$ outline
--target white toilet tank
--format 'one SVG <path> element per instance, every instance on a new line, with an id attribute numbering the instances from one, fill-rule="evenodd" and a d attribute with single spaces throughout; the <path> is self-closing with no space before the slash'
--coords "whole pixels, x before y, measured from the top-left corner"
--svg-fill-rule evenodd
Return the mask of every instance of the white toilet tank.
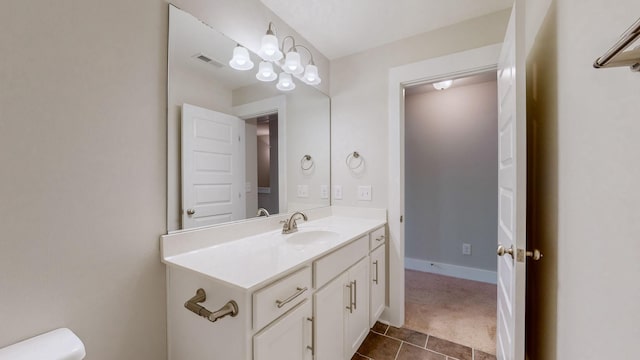
<path id="1" fill-rule="evenodd" d="M 86 354 L 84 345 L 80 339 L 70 330 L 66 328 L 60 328 L 0 349 L 0 360 L 77 360 L 84 359 Z"/>

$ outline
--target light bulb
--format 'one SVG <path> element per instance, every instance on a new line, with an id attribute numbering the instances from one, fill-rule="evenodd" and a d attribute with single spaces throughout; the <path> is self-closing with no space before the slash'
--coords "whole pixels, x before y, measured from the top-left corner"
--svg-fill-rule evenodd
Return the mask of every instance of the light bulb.
<path id="1" fill-rule="evenodd" d="M 307 84 L 312 85 L 318 85 L 321 81 L 321 80 L 318 74 L 318 69 L 315 65 L 311 64 L 310 64 L 308 65 L 307 65 L 304 72 L 303 79 Z"/>
<path id="2" fill-rule="evenodd" d="M 300 60 L 300 54 L 295 51 L 291 51 L 287 53 L 284 66 L 284 71 L 291 74 L 299 74 L 303 72 L 303 67 Z"/>
<path id="3" fill-rule="evenodd" d="M 265 81 L 266 82 L 275 80 L 277 78 L 277 74 L 274 71 L 272 63 L 264 61 L 262 61 L 259 65 L 259 69 L 257 75 L 256 73 L 256 78 L 261 81 Z"/>
<path id="4" fill-rule="evenodd" d="M 229 61 L 229 65 L 233 68 L 237 70 L 248 70 L 252 69 L 254 65 L 250 58 L 248 50 L 239 45 L 234 48 L 233 53 L 233 58 Z"/>
<path id="5" fill-rule="evenodd" d="M 438 90 L 443 90 L 448 88 L 452 85 L 453 81 L 454 80 L 447 80 L 439 82 L 433 84 L 433 87 Z"/>
<path id="6" fill-rule="evenodd" d="M 278 84 L 276 85 L 277 89 L 281 90 L 282 91 L 289 91 L 294 90 L 296 86 L 292 79 L 291 75 L 287 73 L 283 72 L 284 73 L 280 73 L 279 78 Z"/>

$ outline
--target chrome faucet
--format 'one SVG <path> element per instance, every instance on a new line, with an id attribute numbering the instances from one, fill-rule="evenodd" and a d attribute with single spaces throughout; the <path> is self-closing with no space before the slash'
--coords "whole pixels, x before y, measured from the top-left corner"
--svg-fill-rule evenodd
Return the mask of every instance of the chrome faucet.
<path id="1" fill-rule="evenodd" d="M 297 215 L 300 215 L 303 220 L 307 222 L 308 218 L 307 215 L 301 212 L 298 211 L 293 213 L 289 219 L 280 222 L 284 224 L 283 227 L 282 233 L 284 234 L 288 234 L 293 233 L 298 231 L 296 220 L 297 220 Z"/>
<path id="2" fill-rule="evenodd" d="M 268 211 L 264 208 L 259 208 L 257 212 L 257 217 L 264 216 L 269 217 L 270 215 Z"/>

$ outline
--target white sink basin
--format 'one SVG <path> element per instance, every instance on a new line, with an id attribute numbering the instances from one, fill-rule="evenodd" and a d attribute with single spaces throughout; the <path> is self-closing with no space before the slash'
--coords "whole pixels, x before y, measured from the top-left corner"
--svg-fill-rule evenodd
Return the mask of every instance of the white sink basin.
<path id="1" fill-rule="evenodd" d="M 289 235 L 286 241 L 291 244 L 296 245 L 306 245 L 319 242 L 325 242 L 331 240 L 337 240 L 340 235 L 336 232 L 325 230 L 301 230 L 293 234 Z"/>

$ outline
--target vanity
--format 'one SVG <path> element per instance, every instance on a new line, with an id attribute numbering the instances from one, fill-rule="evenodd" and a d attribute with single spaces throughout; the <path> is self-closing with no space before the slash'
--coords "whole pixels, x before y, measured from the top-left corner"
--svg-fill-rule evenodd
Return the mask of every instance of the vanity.
<path id="1" fill-rule="evenodd" d="M 370 328 L 379 318 L 385 308 L 386 288 L 386 211 L 378 209 L 328 207 L 306 211 L 310 221 L 297 220 L 298 231 L 283 235 L 281 221 L 290 219 L 290 214 L 285 214 L 247 222 L 234 223 L 165 235 L 161 238 L 162 260 L 167 266 L 168 341 L 170 359 L 226 359 L 251 360 L 350 359 L 366 337 Z M 195 296 L 198 289 L 207 296 L 189 309 L 186 303 Z M 199 306 L 212 312 L 198 314 Z"/>

